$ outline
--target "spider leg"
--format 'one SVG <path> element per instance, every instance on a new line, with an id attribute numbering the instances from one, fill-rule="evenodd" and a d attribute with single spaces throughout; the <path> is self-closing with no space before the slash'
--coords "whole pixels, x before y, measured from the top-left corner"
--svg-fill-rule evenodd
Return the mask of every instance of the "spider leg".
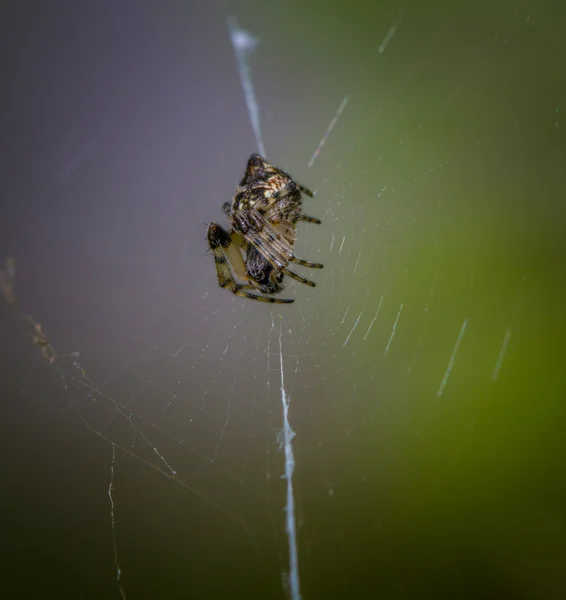
<path id="1" fill-rule="evenodd" d="M 231 290 L 235 294 L 239 296 L 267 303 L 292 303 L 296 301 L 293 299 L 278 298 L 269 296 L 264 296 L 256 294 L 241 290 Z"/>
<path id="2" fill-rule="evenodd" d="M 291 180 L 285 187 L 281 189 L 274 195 L 277 204 L 272 210 L 268 220 L 273 224 L 277 225 L 282 221 L 290 220 L 293 223 L 299 220 L 316 224 L 321 224 L 320 220 L 300 212 L 300 207 L 302 203 L 300 196 L 297 199 L 297 192 L 298 190 L 312 197 L 314 193 Z"/>
<path id="3" fill-rule="evenodd" d="M 314 193 L 312 191 L 305 187 L 299 184 L 297 184 L 297 186 L 301 192 L 305 194 L 310 197 L 314 197 Z"/>
<path id="4" fill-rule="evenodd" d="M 237 296 L 255 300 L 267 303 L 292 303 L 296 300 L 292 299 L 279 298 L 268 296 L 264 296 L 246 291 L 251 288 L 251 286 L 238 284 L 232 279 L 231 283 L 225 285 L 224 287 L 229 290 Z"/>
<path id="5" fill-rule="evenodd" d="M 323 268 L 323 264 L 304 260 L 296 257 L 292 257 L 291 261 L 302 266 L 310 268 L 319 269 Z"/>
<path id="6" fill-rule="evenodd" d="M 219 283 L 223 288 L 229 279 L 233 279 L 230 267 L 234 270 L 237 276 L 243 280 L 247 280 L 244 262 L 236 244 L 232 243 L 236 241 L 226 230 L 216 223 L 213 222 L 209 224 L 207 235 L 209 245 L 214 257 L 218 276 Z"/>
<path id="7" fill-rule="evenodd" d="M 279 269 L 281 272 L 290 277 L 298 281 L 311 287 L 315 287 L 316 285 L 315 283 L 289 270 L 285 267 Z"/>
<path id="8" fill-rule="evenodd" d="M 207 237 L 209 245 L 214 257 L 219 285 L 229 290 L 237 296 L 269 303 L 292 303 L 295 299 L 285 299 L 259 295 L 246 291 L 252 287 L 248 284 L 242 285 L 235 281 L 232 271 L 243 281 L 249 281 L 243 258 L 238 248 L 238 244 L 245 243 L 239 234 L 231 234 L 214 222 L 209 225 Z"/>
<path id="9" fill-rule="evenodd" d="M 305 214 L 301 214 L 297 217 L 297 221 L 304 221 L 310 223 L 317 224 L 321 224 L 321 220 L 318 219 L 314 217 L 309 216 Z"/>
<path id="10" fill-rule="evenodd" d="M 266 225 L 260 232 L 248 230 L 244 236 L 248 243 L 255 247 L 275 269 L 280 270 L 288 264 L 289 258 L 293 253 L 292 247 L 271 227 Z"/>
<path id="11" fill-rule="evenodd" d="M 295 258 L 292 246 L 269 224 L 265 223 L 263 229 L 258 232 L 248 230 L 244 236 L 272 265 L 275 269 L 304 284 L 314 287 L 315 283 L 287 269 L 288 262 L 292 262 L 313 268 L 323 268 L 319 263 L 312 263 Z"/>
<path id="12" fill-rule="evenodd" d="M 247 243 L 244 237 L 238 232 L 234 230 L 233 230 L 231 234 L 232 241 L 236 244 L 241 248 L 245 250 L 247 247 Z"/>
<path id="13" fill-rule="evenodd" d="M 322 268 L 321 263 L 312 263 L 295 257 L 292 245 L 281 235 L 273 224 L 264 220 L 262 216 L 258 213 L 258 219 L 262 219 L 263 223 L 261 230 L 257 231 L 250 228 L 245 232 L 239 232 L 245 239 L 250 244 L 255 247 L 274 268 L 284 274 L 306 285 L 315 287 L 315 283 L 287 269 L 287 265 L 292 262 L 313 268 Z"/>

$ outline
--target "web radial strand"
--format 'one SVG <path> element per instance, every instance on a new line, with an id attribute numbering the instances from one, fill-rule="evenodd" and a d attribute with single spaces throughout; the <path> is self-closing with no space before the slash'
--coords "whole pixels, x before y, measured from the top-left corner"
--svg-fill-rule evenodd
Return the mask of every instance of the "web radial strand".
<path id="1" fill-rule="evenodd" d="M 286 492 L 287 502 L 285 507 L 289 554 L 289 584 L 291 599 L 297 600 L 301 599 L 298 565 L 298 556 L 295 511 L 294 493 L 292 481 L 295 463 L 292 444 L 295 434 L 291 427 L 289 420 L 289 413 L 290 399 L 286 392 L 284 384 L 284 371 L 282 345 L 282 333 L 280 328 L 279 337 L 281 389 L 281 399 L 283 418 L 283 449 L 285 457 L 285 478 L 287 482 L 287 488 Z M 233 46 L 249 118 L 256 140 L 256 144 L 259 152 L 262 156 L 266 156 L 259 118 L 259 108 L 252 83 L 248 61 L 249 54 L 255 50 L 258 44 L 257 38 L 246 31 L 238 27 L 235 18 L 231 17 L 228 22 L 231 41 Z M 344 107 L 347 101 L 347 97 L 325 136 L 327 137 Z M 315 158 L 324 143 L 325 137 L 315 153 Z"/>
<path id="2" fill-rule="evenodd" d="M 287 395 L 284 385 L 284 374 L 281 331 L 279 336 L 280 358 L 281 392 L 281 398 L 283 414 L 283 444 L 285 456 L 285 478 L 287 482 L 286 529 L 288 537 L 289 549 L 289 580 L 291 596 L 292 600 L 300 600 L 301 596 L 298 566 L 298 555 L 295 512 L 294 493 L 292 481 L 295 463 L 292 445 L 292 441 L 295 435 L 290 425 L 289 416 L 290 399 Z"/>
<path id="3" fill-rule="evenodd" d="M 258 39 L 246 31 L 238 27 L 235 18 L 231 17 L 228 21 L 231 41 L 233 46 L 239 73 L 240 79 L 251 124 L 253 129 L 259 154 L 265 157 L 265 148 L 261 131 L 259 115 L 259 108 L 252 83 L 248 58 L 258 45 Z"/>

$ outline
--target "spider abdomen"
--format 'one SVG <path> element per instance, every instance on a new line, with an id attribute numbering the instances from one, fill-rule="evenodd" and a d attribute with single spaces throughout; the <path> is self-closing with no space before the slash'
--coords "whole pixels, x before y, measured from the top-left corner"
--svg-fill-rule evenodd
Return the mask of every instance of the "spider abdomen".
<path id="1" fill-rule="evenodd" d="M 246 270 L 252 280 L 257 283 L 258 289 L 264 293 L 277 293 L 283 289 L 282 281 L 284 276 L 278 271 L 252 246 L 248 251 L 246 266 Z"/>

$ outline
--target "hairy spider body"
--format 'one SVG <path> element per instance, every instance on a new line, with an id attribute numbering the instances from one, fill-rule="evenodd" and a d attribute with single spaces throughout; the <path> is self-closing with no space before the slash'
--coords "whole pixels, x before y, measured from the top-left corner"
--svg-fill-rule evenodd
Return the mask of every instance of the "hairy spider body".
<path id="1" fill-rule="evenodd" d="M 321 220 L 302 214 L 302 194 L 313 196 L 311 191 L 295 182 L 288 174 L 272 165 L 256 153 L 249 158 L 246 170 L 231 204 L 226 202 L 223 207 L 232 228 L 228 231 L 212 221 L 208 226 L 207 239 L 214 257 L 219 285 L 242 297 L 270 303 L 291 303 L 295 300 L 272 297 L 282 291 L 284 275 L 312 287 L 316 286 L 313 282 L 300 276 L 287 268 L 290 262 L 311 268 L 323 268 L 322 264 L 303 260 L 295 256 L 296 225 L 298 221 L 320 224 Z"/>

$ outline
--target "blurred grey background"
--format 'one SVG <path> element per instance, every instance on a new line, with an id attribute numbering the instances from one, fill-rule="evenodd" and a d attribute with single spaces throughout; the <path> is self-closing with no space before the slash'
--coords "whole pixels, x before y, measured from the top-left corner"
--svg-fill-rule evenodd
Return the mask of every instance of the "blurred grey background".
<path id="1" fill-rule="evenodd" d="M 566 586 L 566 488 L 564 481 L 565 134 L 566 84 L 563 73 L 565 10 L 558 2 L 381 3 L 299 2 L 4 2 L 1 11 L 2 109 L 0 255 L 17 259 L 16 292 L 22 311 L 41 323 L 57 353 L 80 352 L 79 358 L 59 358 L 50 366 L 31 340 L 29 326 L 8 305 L 0 311 L 3 585 L 9 598 L 120 598 L 120 588 L 128 598 L 285 598 L 288 563 L 281 430 L 280 377 L 282 360 L 293 426 L 300 580 L 304 600 L 339 598 L 564 598 Z M 225 222 L 220 206 L 231 199 L 255 143 L 227 25 L 230 15 L 260 43 L 249 59 L 268 159 L 317 193 L 304 207 L 324 224 L 300 226 L 296 254 L 325 264 L 312 289 L 289 282 L 284 294 L 297 302 L 277 308 L 237 298 L 218 287 L 204 234 L 209 221 Z M 308 163 L 345 97 L 347 104 L 311 168 Z"/>

